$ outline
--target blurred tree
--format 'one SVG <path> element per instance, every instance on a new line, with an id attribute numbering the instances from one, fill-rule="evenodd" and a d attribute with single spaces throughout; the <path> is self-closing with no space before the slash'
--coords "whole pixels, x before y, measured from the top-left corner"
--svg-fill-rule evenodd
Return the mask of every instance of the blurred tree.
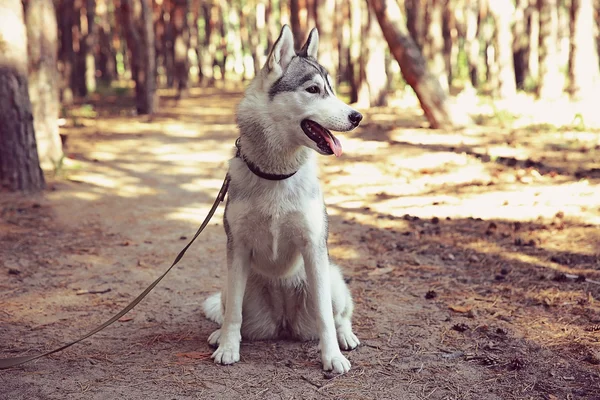
<path id="1" fill-rule="evenodd" d="M 38 191 L 43 189 L 45 185 L 44 177 L 39 162 L 34 130 L 32 111 L 28 91 L 27 73 L 28 69 L 27 44 L 27 33 L 24 23 L 23 6 L 20 0 L 5 0 L 0 3 L 0 94 L 0 144 L 0 189 L 15 191 Z"/>
<path id="2" fill-rule="evenodd" d="M 26 22 L 29 66 L 28 78 L 29 94 L 32 106 L 34 126 L 39 159 L 43 168 L 58 168 L 63 156 L 62 145 L 58 130 L 59 102 L 57 59 L 57 23 L 55 10 L 52 0 L 28 0 L 26 4 L 25 18 Z"/>
<path id="3" fill-rule="evenodd" d="M 448 85 L 451 88 L 457 69 L 459 46 L 458 33 L 456 17 L 456 9 L 460 4 L 454 0 L 445 0 L 443 10 L 443 22 L 442 29 L 444 41 L 444 49 L 443 53 Z"/>
<path id="4" fill-rule="evenodd" d="M 154 35 L 152 11 L 150 0 L 121 0 L 121 8 L 127 41 L 127 46 L 131 54 L 131 63 L 132 75 L 135 82 L 135 91 L 136 109 L 139 114 L 152 114 L 155 110 L 157 105 L 155 98 L 156 91 L 155 70 L 155 54 Z"/>
<path id="5" fill-rule="evenodd" d="M 475 88 L 479 87 L 479 65 L 481 54 L 480 55 L 481 49 L 478 35 L 479 35 L 480 0 L 467 0 L 465 11 L 465 49 L 469 74 L 469 81 L 470 85 Z"/>
<path id="6" fill-rule="evenodd" d="M 188 20 L 189 8 L 189 0 L 171 0 L 170 19 L 169 21 L 172 26 L 171 30 L 174 37 L 173 45 L 169 50 L 173 52 L 172 56 L 174 64 L 174 77 L 177 84 L 177 98 L 187 95 L 190 63 L 189 64 L 188 52 L 190 48 L 190 29 Z"/>
<path id="7" fill-rule="evenodd" d="M 449 86 L 448 73 L 444 56 L 443 14 L 444 8 L 443 0 L 427 0 L 427 31 L 425 43 L 423 47 L 423 55 L 428 62 L 429 67 L 431 74 L 435 76 L 438 80 L 442 89 L 447 93 Z"/>
<path id="8" fill-rule="evenodd" d="M 350 85 L 350 103 L 358 102 L 358 94 L 364 78 L 364 70 L 363 66 L 364 62 L 363 52 L 364 44 L 362 40 L 363 30 L 363 16 L 367 7 L 367 3 L 360 0 L 351 0 L 348 5 L 347 11 L 348 15 L 349 28 L 348 53 L 347 74 Z"/>
<path id="9" fill-rule="evenodd" d="M 97 9 L 98 26 L 97 35 L 98 42 L 97 57 L 97 67 L 100 81 L 107 87 L 111 82 L 117 78 L 116 61 L 116 50 L 113 41 L 113 34 L 116 28 L 116 22 L 114 18 L 114 2 L 106 0 L 98 2 Z"/>
<path id="10" fill-rule="evenodd" d="M 512 23 L 513 25 L 514 6 L 511 0 L 495 0 L 489 2 L 489 9 L 495 24 L 495 31 L 494 40 L 496 69 L 497 71 L 498 87 L 494 88 L 498 96 L 502 98 L 508 98 L 513 97 L 516 93 L 516 85 L 514 65 L 512 46 L 513 46 Z"/>
<path id="11" fill-rule="evenodd" d="M 425 21 L 426 21 L 427 8 L 422 0 L 404 0 L 407 24 L 408 31 L 418 47 L 423 51 L 423 44 L 425 39 L 426 25 Z"/>
<path id="12" fill-rule="evenodd" d="M 529 76 L 528 60 L 530 48 L 528 29 L 530 25 L 528 22 L 530 19 L 530 9 L 529 4 L 530 0 L 517 0 L 514 15 L 513 35 L 514 39 L 512 46 L 514 70 L 515 70 L 515 83 L 517 88 L 521 90 L 525 88 L 525 83 Z"/>
<path id="13" fill-rule="evenodd" d="M 97 25 L 95 21 L 96 15 L 96 0 L 85 0 L 85 18 L 82 19 L 85 23 L 81 25 L 82 34 L 82 38 L 80 42 L 80 49 L 78 53 L 80 66 L 79 70 L 84 72 L 83 80 L 84 82 L 82 88 L 84 89 L 80 94 L 84 96 L 96 90 L 96 61 L 94 51 L 97 41 Z"/>
<path id="14" fill-rule="evenodd" d="M 529 10 L 528 26 L 529 39 L 528 44 L 529 42 L 528 71 L 536 87 L 539 83 L 539 78 L 540 70 L 539 66 L 540 58 L 540 43 L 539 39 L 540 29 L 540 14 L 537 5 L 537 0 L 528 0 L 530 3 L 528 10 Z"/>
<path id="15" fill-rule="evenodd" d="M 59 71 L 61 76 L 60 89 L 60 96 L 62 105 L 68 105 L 72 103 L 73 99 L 73 92 L 72 88 L 76 73 L 75 69 L 76 59 L 76 55 L 74 49 L 74 41 L 73 28 L 76 18 L 74 6 L 74 2 L 67 0 L 59 0 L 57 4 L 57 19 L 59 30 L 59 51 L 58 55 L 59 61 Z"/>
<path id="16" fill-rule="evenodd" d="M 455 125 L 447 103 L 447 92 L 443 90 L 438 80 L 428 70 L 424 59 L 415 43 L 410 36 L 407 29 L 398 5 L 395 0 L 371 0 L 369 5 L 375 13 L 384 36 L 389 45 L 391 51 L 399 65 L 403 76 L 406 81 L 414 90 L 419 100 L 425 115 L 433 129 Z"/>
<path id="17" fill-rule="evenodd" d="M 314 0 L 316 4 L 316 24 L 319 34 L 319 61 L 324 66 L 336 82 L 337 80 L 337 60 L 339 56 L 337 49 L 337 37 L 334 30 L 336 7 L 336 0 Z"/>
<path id="18" fill-rule="evenodd" d="M 556 98 L 560 96 L 564 87 L 564 78 L 560 71 L 558 51 L 558 0 L 538 0 L 537 3 L 540 19 L 539 42 L 539 77 L 538 94 L 540 98 Z"/>
<path id="19" fill-rule="evenodd" d="M 386 50 L 387 46 L 376 18 L 375 14 L 372 10 L 366 9 L 365 12 L 367 19 L 362 37 L 362 41 L 363 48 L 361 52 L 361 78 L 358 93 L 357 103 L 361 107 L 382 106 L 386 105 L 387 87 L 386 58 Z"/>
<path id="20" fill-rule="evenodd" d="M 198 55 L 200 80 L 203 86 L 214 85 L 214 68 L 216 49 L 215 38 L 214 38 L 219 16 L 218 4 L 210 2 L 202 2 L 202 8 L 203 28 L 199 32 L 199 46 L 197 51 Z"/>
<path id="21" fill-rule="evenodd" d="M 570 91 L 573 98 L 590 98 L 593 96 L 598 96 L 598 92 L 600 81 L 600 72 L 599 67 L 598 50 L 594 38 L 594 13 L 593 0 L 571 0 L 570 15 L 570 42 L 569 65 L 568 71 L 569 75 Z"/>

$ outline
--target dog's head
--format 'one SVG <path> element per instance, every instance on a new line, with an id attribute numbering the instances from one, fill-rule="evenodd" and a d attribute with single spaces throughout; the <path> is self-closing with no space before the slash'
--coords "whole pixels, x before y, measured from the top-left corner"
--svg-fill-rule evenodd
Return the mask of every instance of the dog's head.
<path id="1" fill-rule="evenodd" d="M 339 156 L 342 152 L 341 143 L 330 131 L 349 131 L 357 127 L 362 119 L 362 115 L 336 97 L 333 81 L 323 66 L 317 62 L 319 36 L 316 28 L 311 31 L 306 42 L 298 53 L 295 51 L 293 35 L 289 27 L 285 25 L 273 47 L 260 74 L 262 90 L 268 96 L 264 99 L 269 104 L 261 104 L 268 109 L 262 113 L 267 113 L 278 131 L 287 134 L 289 140 L 313 149 L 321 154 Z"/>

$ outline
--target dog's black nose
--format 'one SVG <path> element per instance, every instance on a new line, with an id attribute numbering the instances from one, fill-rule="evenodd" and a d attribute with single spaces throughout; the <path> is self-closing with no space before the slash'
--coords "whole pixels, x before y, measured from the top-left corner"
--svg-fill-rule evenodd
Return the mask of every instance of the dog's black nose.
<path id="1" fill-rule="evenodd" d="M 349 115 L 349 119 L 351 123 L 355 126 L 358 126 L 361 121 L 363 117 L 359 112 L 354 111 Z"/>

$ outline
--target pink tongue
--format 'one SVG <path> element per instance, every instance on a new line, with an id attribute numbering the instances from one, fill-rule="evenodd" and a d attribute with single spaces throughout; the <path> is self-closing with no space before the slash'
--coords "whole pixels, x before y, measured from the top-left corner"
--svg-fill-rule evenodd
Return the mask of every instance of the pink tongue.
<path id="1" fill-rule="evenodd" d="M 327 142 L 330 148 L 333 152 L 336 157 L 338 157 L 342 155 L 342 148 L 341 144 L 337 138 L 331 134 L 324 134 L 323 136 Z"/>

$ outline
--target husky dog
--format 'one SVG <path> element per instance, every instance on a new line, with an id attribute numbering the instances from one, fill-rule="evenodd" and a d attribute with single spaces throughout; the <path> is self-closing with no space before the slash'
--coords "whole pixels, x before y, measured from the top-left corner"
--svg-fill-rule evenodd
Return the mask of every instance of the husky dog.
<path id="1" fill-rule="evenodd" d="M 301 340 L 319 339 L 323 369 L 343 374 L 350 369 L 350 363 L 339 349 L 352 350 L 361 343 L 352 331 L 351 320 L 353 305 L 350 293 L 337 266 L 330 263 L 327 249 L 328 225 L 326 209 L 318 179 L 315 153 L 340 156 L 342 152 L 341 143 L 330 131 L 350 131 L 359 125 L 363 115 L 336 98 L 331 79 L 324 68 L 317 62 L 318 32 L 313 28 L 300 52 L 296 53 L 292 33 L 288 26 L 284 26 L 264 66 L 248 87 L 237 111 L 237 122 L 242 134 L 236 143 L 238 150 L 229 165 L 230 186 L 224 217 L 224 226 L 227 236 L 227 276 L 224 290 L 209 297 L 204 304 L 205 316 L 221 325 L 208 339 L 209 344 L 218 348 L 211 356 L 217 364 L 232 364 L 240 360 L 240 339 L 256 340 L 289 337 Z"/>

